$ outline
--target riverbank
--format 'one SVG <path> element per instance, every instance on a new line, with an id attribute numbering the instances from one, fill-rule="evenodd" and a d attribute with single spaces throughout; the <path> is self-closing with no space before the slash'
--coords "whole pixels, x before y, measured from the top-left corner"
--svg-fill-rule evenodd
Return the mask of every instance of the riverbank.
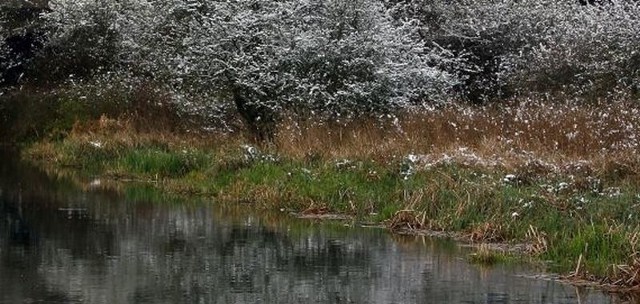
<path id="1" fill-rule="evenodd" d="M 317 124 L 286 121 L 279 128 L 278 136 L 271 145 L 252 145 L 240 134 L 215 132 L 169 132 L 137 131 L 127 120 L 103 119 L 79 123 L 65 137 L 37 142 L 24 150 L 23 157 L 52 168 L 72 170 L 107 179 L 149 181 L 167 193 L 213 197 L 223 203 L 246 204 L 248 208 L 288 211 L 308 215 L 343 214 L 365 222 L 383 223 L 393 231 L 438 231 L 455 232 L 476 243 L 524 244 L 523 251 L 549 263 L 550 267 L 572 279 L 587 280 L 621 290 L 635 290 L 640 282 L 635 274 L 640 268 L 639 251 L 640 221 L 637 216 L 640 158 L 636 152 L 640 123 L 637 106 L 614 103 L 588 106 L 521 104 L 502 107 L 452 107 L 432 110 L 375 123 L 362 121 L 345 124 Z"/>

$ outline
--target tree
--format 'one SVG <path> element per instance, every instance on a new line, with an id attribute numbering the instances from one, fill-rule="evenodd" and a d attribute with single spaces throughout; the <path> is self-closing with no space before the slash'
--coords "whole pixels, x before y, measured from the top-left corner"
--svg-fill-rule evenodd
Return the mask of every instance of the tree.
<path id="1" fill-rule="evenodd" d="M 209 102 L 223 104 L 231 100 L 257 140 L 269 140 L 273 135 L 275 124 L 283 113 L 291 112 L 327 117 L 352 117 L 357 115 L 388 112 L 403 107 L 444 100 L 448 91 L 457 81 L 440 67 L 451 60 L 440 48 L 428 48 L 420 42 L 416 24 L 412 19 L 398 20 L 391 17 L 381 2 L 373 0 L 331 1 L 312 0 L 292 1 L 246 0 L 208 1 L 200 0 L 146 1 L 123 0 L 109 6 L 114 22 L 108 29 L 116 29 L 119 43 L 115 48 L 136 74 L 145 75 L 189 95 L 208 96 Z M 47 20 L 73 27 L 83 15 L 68 12 L 88 12 L 87 5 L 101 0 L 70 1 L 58 0 Z"/>

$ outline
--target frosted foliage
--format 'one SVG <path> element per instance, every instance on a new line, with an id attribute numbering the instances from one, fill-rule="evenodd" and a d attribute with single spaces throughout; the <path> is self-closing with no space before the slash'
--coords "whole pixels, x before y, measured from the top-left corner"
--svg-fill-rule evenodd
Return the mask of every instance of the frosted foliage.
<path id="1" fill-rule="evenodd" d="M 579 1 L 569 0 L 531 0 L 515 1 L 485 0 L 477 1 L 464 0 L 460 1 L 437 1 L 428 5 L 439 14 L 441 31 L 436 34 L 463 40 L 475 40 L 487 44 L 496 43 L 492 46 L 496 56 L 491 58 L 498 64 L 496 73 L 501 82 L 522 91 L 538 90 L 542 91 L 557 90 L 567 94 L 583 95 L 618 90 L 638 90 L 640 62 L 640 6 L 632 1 L 613 1 L 600 5 L 580 5 Z"/>
<path id="2" fill-rule="evenodd" d="M 456 82 L 454 77 L 438 68 L 443 62 L 453 60 L 436 50 L 425 49 L 417 34 L 417 24 L 409 20 L 395 22 L 380 2 L 372 0 L 336 1 L 307 0 L 301 1 L 234 0 L 224 1 L 182 0 L 161 1 L 127 0 L 118 1 L 94 0 L 58 0 L 51 4 L 52 11 L 46 18 L 57 27 L 56 37 L 63 37 L 80 26 L 91 26 L 97 13 L 110 20 L 110 30 L 117 32 L 119 43 L 116 50 L 123 66 L 141 75 L 146 75 L 185 94 L 209 96 L 209 102 L 220 103 L 239 95 L 248 102 L 276 110 L 317 111 L 332 115 L 360 113 L 364 111 L 386 111 L 420 102 L 444 100 L 446 93 Z"/>
<path id="3" fill-rule="evenodd" d="M 296 38 L 297 47 L 294 52 L 297 69 L 302 73 L 304 81 L 298 90 L 302 97 L 314 101 L 323 108 L 335 108 L 346 104 L 355 109 L 359 103 L 373 110 L 388 103 L 395 105 L 409 105 L 413 101 L 444 100 L 443 93 L 455 82 L 451 76 L 434 67 L 449 59 L 428 49 L 424 49 L 423 44 L 416 40 L 418 36 L 416 23 L 411 20 L 395 25 L 379 2 L 369 1 L 311 1 L 297 13 L 305 23 Z"/>
<path id="4" fill-rule="evenodd" d="M 577 90 L 605 90 L 609 87 L 636 90 L 640 89 L 640 7 L 635 4 L 619 3 L 615 5 L 602 7 L 589 7 L 577 11 L 569 18 L 560 19 L 553 35 L 548 37 L 534 49 L 529 60 L 529 73 L 546 75 L 554 71 L 558 74 L 567 71 L 575 80 L 571 82 Z"/>
<path id="5" fill-rule="evenodd" d="M 74 73 L 87 78 L 113 71 L 115 75 L 129 75 L 173 93 L 175 101 L 184 108 L 193 111 L 231 106 L 239 109 L 248 120 L 276 120 L 279 114 L 291 112 L 335 118 L 370 113 L 379 114 L 399 109 L 460 98 L 454 92 L 475 101 L 500 100 L 519 95 L 540 93 L 556 96 L 607 98 L 612 93 L 638 93 L 640 89 L 640 7 L 635 1 L 601 1 L 602 5 L 580 5 L 580 0 L 353 0 L 349 1 L 327 0 L 209 0 L 50 0 L 50 12 L 43 15 L 47 40 L 44 64 L 34 69 L 40 71 L 61 71 L 51 79 Z M 83 74 L 75 71 L 86 66 Z"/>

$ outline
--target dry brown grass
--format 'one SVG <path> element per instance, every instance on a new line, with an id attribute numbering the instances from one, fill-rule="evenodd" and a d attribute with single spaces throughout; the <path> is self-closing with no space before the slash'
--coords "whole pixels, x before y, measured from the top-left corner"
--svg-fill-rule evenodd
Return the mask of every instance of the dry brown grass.
<path id="1" fill-rule="evenodd" d="M 526 238 L 528 243 L 527 251 L 532 254 L 537 255 L 544 253 L 548 250 L 548 246 L 547 235 L 545 232 L 539 231 L 539 229 L 529 224 L 529 228 L 526 234 Z"/>
<path id="2" fill-rule="evenodd" d="M 516 103 L 485 106 L 458 105 L 406 113 L 391 118 L 363 120 L 341 124 L 337 123 L 299 122 L 288 120 L 281 124 L 275 143 L 276 148 L 280 153 L 299 159 L 307 159 L 311 156 L 326 159 L 371 159 L 379 161 L 386 161 L 412 154 L 422 155 L 421 160 L 427 164 L 452 160 L 462 164 L 500 166 L 522 172 L 523 178 L 543 172 L 559 170 L 576 173 L 597 171 L 602 174 L 620 176 L 636 175 L 640 170 L 640 160 L 636 152 L 640 138 L 640 106 L 630 102 L 618 102 L 584 105 L 538 103 L 530 101 Z"/>
<path id="3" fill-rule="evenodd" d="M 216 134 L 215 139 L 198 133 L 172 132 L 163 129 L 155 130 L 141 130 L 137 125 L 140 123 L 132 119 L 124 118 L 115 119 L 103 115 L 99 119 L 94 121 L 76 122 L 68 137 L 71 140 L 100 142 L 113 141 L 119 145 L 127 147 L 132 147 L 144 145 L 148 143 L 152 143 L 181 146 L 202 147 L 212 145 L 215 141 L 219 142 L 232 140 L 229 136 L 222 137 L 224 134 Z"/>
<path id="4" fill-rule="evenodd" d="M 615 265 L 611 268 L 613 268 L 612 275 L 606 279 L 610 285 L 615 286 L 619 288 L 623 288 L 628 291 L 633 291 L 637 292 L 640 291 L 640 258 L 634 257 L 630 263 L 631 264 L 619 265 Z"/>
<path id="5" fill-rule="evenodd" d="M 200 131 L 175 131 L 144 129 L 138 127 L 139 122 L 125 117 L 115 119 L 103 115 L 100 119 L 93 121 L 77 122 L 67 137 L 67 142 L 84 143 L 100 143 L 108 149 L 122 149 L 150 146 L 165 147 L 170 150 L 200 149 L 204 150 L 215 151 L 218 159 L 222 160 L 235 157 L 239 148 L 245 141 L 243 137 L 231 133 L 219 132 L 212 133 Z"/>
<path id="6" fill-rule="evenodd" d="M 499 224 L 488 222 L 480 224 L 474 226 L 469 234 L 469 238 L 472 242 L 487 243 L 485 242 L 494 243 L 504 242 L 505 240 L 503 227 Z"/>
<path id="7" fill-rule="evenodd" d="M 384 118 L 362 119 L 341 123 L 291 119 L 285 119 L 280 125 L 274 142 L 260 147 L 288 158 L 305 161 L 351 159 L 364 159 L 386 164 L 399 160 L 411 154 L 419 156 L 416 165 L 424 167 L 452 162 L 465 166 L 497 167 L 516 174 L 519 183 L 527 183 L 539 176 L 554 172 L 568 173 L 577 177 L 595 176 L 607 178 L 623 178 L 640 175 L 640 154 L 636 153 L 640 140 L 640 106 L 630 102 L 616 102 L 586 105 L 556 104 L 527 101 L 486 106 L 454 105 L 409 112 Z M 139 129 L 139 121 L 125 117 L 114 119 L 103 116 L 99 120 L 77 123 L 67 138 L 77 142 L 99 142 L 124 147 L 131 147 L 156 143 L 166 145 L 170 148 L 183 147 L 215 149 L 221 156 L 235 154 L 241 145 L 250 141 L 242 133 L 171 131 L 164 129 Z"/>
<path id="8" fill-rule="evenodd" d="M 602 279 L 601 282 L 605 284 L 611 289 L 637 293 L 640 292 L 640 253 L 638 245 L 640 245 L 640 231 L 636 228 L 626 234 L 625 239 L 629 242 L 629 246 L 633 252 L 629 257 L 628 264 L 612 265 L 611 268 L 610 274 Z"/>
<path id="9" fill-rule="evenodd" d="M 426 219 L 424 212 L 418 212 L 414 210 L 401 210 L 396 212 L 392 218 L 388 220 L 385 224 L 390 230 L 394 232 L 415 231 L 425 229 Z"/>

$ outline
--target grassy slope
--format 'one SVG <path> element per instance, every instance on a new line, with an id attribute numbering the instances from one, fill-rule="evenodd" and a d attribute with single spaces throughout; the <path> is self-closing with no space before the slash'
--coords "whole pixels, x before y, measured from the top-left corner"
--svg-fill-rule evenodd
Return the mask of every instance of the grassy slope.
<path id="1" fill-rule="evenodd" d="M 448 108 L 407 116 L 397 122 L 380 125 L 363 122 L 351 125 L 304 125 L 288 122 L 283 125 L 275 144 L 262 150 L 243 145 L 242 137 L 218 134 L 205 137 L 134 131 L 127 123 L 104 118 L 86 126 L 77 125 L 75 130 L 62 140 L 40 142 L 26 150 L 25 156 L 59 168 L 71 168 L 114 178 L 157 181 L 158 186 L 169 192 L 212 196 L 221 201 L 245 201 L 258 208 L 316 212 L 335 212 L 353 215 L 365 221 L 385 221 L 393 228 L 429 229 L 460 232 L 475 241 L 527 243 L 527 250 L 545 260 L 551 260 L 558 270 L 567 273 L 575 268 L 582 254 L 578 277 L 609 276 L 609 282 L 627 286 L 639 285 L 632 276 L 637 266 L 639 221 L 637 213 L 640 203 L 638 175 L 640 161 L 635 152 L 640 119 L 635 108 L 624 103 L 589 107 L 520 105 L 503 108 Z"/>

